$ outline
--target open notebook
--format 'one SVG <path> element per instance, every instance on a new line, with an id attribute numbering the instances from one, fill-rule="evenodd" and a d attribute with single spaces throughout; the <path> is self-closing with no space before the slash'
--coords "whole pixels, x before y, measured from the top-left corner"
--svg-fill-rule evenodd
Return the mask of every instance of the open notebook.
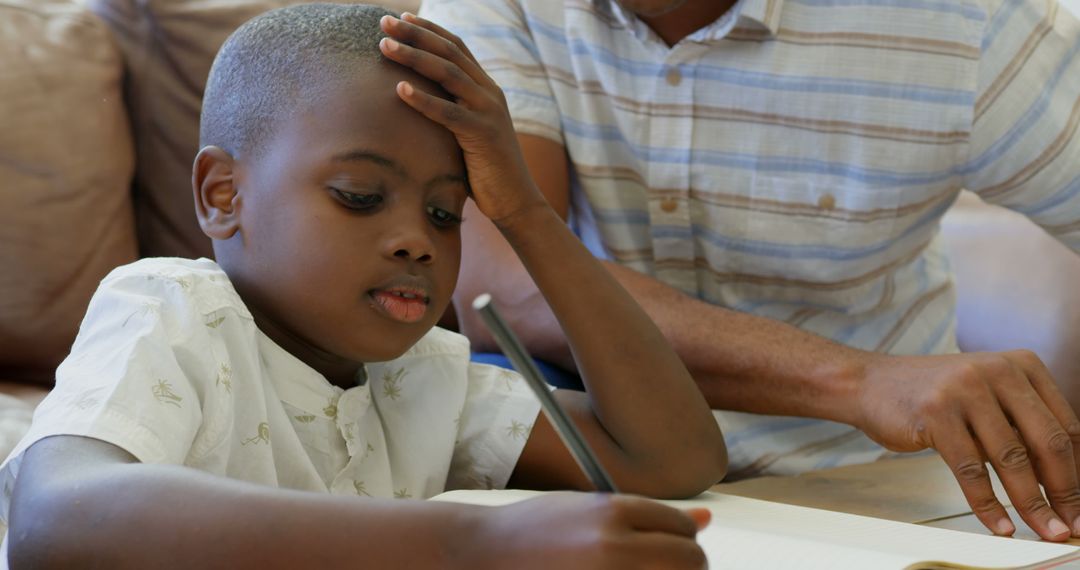
<path id="1" fill-rule="evenodd" d="M 860 569 L 871 569 L 1054 568 L 1066 562 L 1080 559 L 1080 547 L 1068 545 L 996 537 L 922 526 L 715 493 L 706 493 L 692 500 L 662 502 L 680 508 L 706 507 L 713 513 L 712 522 L 697 536 L 708 557 L 710 569 Z M 504 491 L 452 491 L 436 496 L 435 500 L 494 506 L 506 504 L 538 496 L 540 492 L 508 490 Z"/>

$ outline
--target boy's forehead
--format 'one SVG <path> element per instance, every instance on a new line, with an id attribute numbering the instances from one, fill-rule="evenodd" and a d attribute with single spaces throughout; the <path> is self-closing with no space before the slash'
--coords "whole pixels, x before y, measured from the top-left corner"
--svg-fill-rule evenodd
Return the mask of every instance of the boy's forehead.
<path id="1" fill-rule="evenodd" d="M 399 81 L 406 80 L 419 89 L 444 95 L 437 85 L 398 65 L 385 63 L 368 65 L 361 71 L 339 74 L 317 87 L 312 85 L 308 95 L 301 95 L 296 112 L 288 121 L 291 125 L 278 132 L 291 140 L 291 147 L 308 147 L 327 157 L 349 152 L 356 149 L 381 149 L 382 153 L 394 157 L 427 156 L 429 161 L 439 162 L 439 156 L 460 164 L 460 149 L 454 137 L 447 129 L 425 117 L 401 100 L 394 89 Z"/>

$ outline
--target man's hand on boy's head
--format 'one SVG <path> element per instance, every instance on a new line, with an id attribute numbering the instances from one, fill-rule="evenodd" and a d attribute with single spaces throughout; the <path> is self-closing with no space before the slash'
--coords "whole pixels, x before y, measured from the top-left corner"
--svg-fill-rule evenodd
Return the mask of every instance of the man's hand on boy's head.
<path id="1" fill-rule="evenodd" d="M 380 49 L 386 57 L 437 83 L 453 97 L 452 101 L 424 92 L 405 80 L 397 85 L 397 93 L 403 101 L 430 119 L 451 130 L 463 151 L 472 196 L 481 212 L 497 223 L 533 207 L 545 205 L 544 198 L 531 179 L 517 143 L 516 136 L 502 90 L 482 69 L 460 38 L 433 23 L 406 12 L 400 20 L 386 15 L 381 22 L 382 30 L 390 36 L 381 40 Z"/>

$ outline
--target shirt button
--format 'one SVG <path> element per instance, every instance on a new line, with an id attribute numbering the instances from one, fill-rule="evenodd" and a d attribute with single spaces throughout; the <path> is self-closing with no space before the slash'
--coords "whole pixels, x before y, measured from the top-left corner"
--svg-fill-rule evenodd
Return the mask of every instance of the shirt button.
<path id="1" fill-rule="evenodd" d="M 836 201 L 835 196 L 829 193 L 826 193 L 821 196 L 818 201 L 818 208 L 825 210 L 832 210 L 836 205 Z"/>
<path id="2" fill-rule="evenodd" d="M 677 210 L 678 206 L 678 202 L 673 198 L 663 198 L 660 205 L 661 210 L 667 213 L 671 213 Z"/>
<path id="3" fill-rule="evenodd" d="M 677 68 L 672 67 L 667 71 L 665 79 L 668 84 L 672 86 L 678 86 L 681 82 L 682 77 L 681 74 Z"/>

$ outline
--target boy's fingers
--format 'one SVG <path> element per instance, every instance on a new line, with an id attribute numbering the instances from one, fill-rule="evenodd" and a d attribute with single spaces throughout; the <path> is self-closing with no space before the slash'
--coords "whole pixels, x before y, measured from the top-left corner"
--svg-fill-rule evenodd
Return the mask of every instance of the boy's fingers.
<path id="1" fill-rule="evenodd" d="M 485 94 L 481 88 L 467 76 L 461 68 L 438 56 L 397 41 L 391 38 L 383 38 L 380 42 L 380 48 L 383 54 L 394 61 L 406 66 L 441 85 L 446 91 L 475 108 L 480 106 Z"/>
<path id="2" fill-rule="evenodd" d="M 431 21 L 420 17 L 410 12 L 404 12 L 400 18 L 409 23 L 428 29 L 454 43 L 461 51 L 464 55 L 474 62 L 477 61 L 467 46 L 461 38 L 437 24 Z"/>
<path id="3" fill-rule="evenodd" d="M 699 570 L 707 567 L 707 558 L 700 545 L 691 538 L 660 533 L 641 533 L 634 536 L 628 552 L 629 558 L 627 566 L 661 570 L 678 569 L 688 569 Z"/>
<path id="4" fill-rule="evenodd" d="M 699 528 L 695 519 L 686 512 L 651 500 L 637 497 L 617 496 L 612 498 L 612 505 L 623 519 L 633 528 L 639 531 L 664 533 L 687 537 L 695 536 Z"/>
<path id="5" fill-rule="evenodd" d="M 705 528 L 711 520 L 711 511 L 703 508 L 693 508 L 685 511 L 695 522 L 699 531 Z"/>
<path id="6" fill-rule="evenodd" d="M 433 121 L 444 126 L 456 134 L 461 132 L 469 116 L 468 110 L 459 105 L 415 88 L 412 84 L 406 81 L 401 81 L 396 85 L 396 90 L 400 98 L 411 107 Z"/>
<path id="7" fill-rule="evenodd" d="M 493 81 L 487 76 L 471 56 L 462 51 L 463 44 L 459 45 L 449 38 L 443 37 L 432 31 L 415 24 L 388 16 L 384 16 L 380 23 L 382 29 L 388 34 L 402 43 L 435 55 L 455 65 L 477 84 L 488 86 L 494 85 Z"/>

